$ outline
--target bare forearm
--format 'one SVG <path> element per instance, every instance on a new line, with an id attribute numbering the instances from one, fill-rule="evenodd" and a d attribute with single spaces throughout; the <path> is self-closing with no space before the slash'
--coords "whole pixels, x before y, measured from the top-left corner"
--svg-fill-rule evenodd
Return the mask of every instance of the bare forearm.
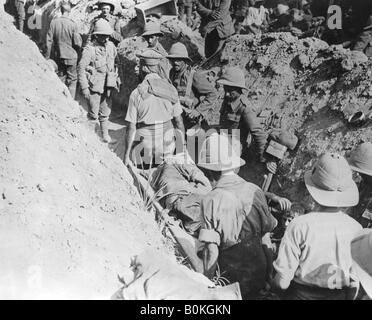
<path id="1" fill-rule="evenodd" d="M 131 124 L 128 127 L 125 139 L 125 145 L 124 160 L 127 159 L 129 159 L 130 154 L 133 144 L 136 131 L 136 129 L 135 125 Z"/>

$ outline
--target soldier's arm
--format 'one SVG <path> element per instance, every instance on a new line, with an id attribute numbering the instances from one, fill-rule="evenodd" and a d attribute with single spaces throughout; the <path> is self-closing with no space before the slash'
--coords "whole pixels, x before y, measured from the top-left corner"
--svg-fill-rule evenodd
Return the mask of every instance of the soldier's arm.
<path id="1" fill-rule="evenodd" d="M 218 96 L 217 90 L 215 88 L 208 80 L 205 73 L 195 73 L 193 81 L 193 89 L 196 95 L 199 99 L 199 103 L 196 108 L 202 115 L 205 119 L 209 111 L 213 110 L 217 102 Z M 200 97 L 205 97 L 201 102 Z"/>
<path id="2" fill-rule="evenodd" d="M 198 4 L 197 2 L 197 10 L 200 15 L 205 18 L 211 15 L 213 11 L 214 10 L 211 10 L 207 8 L 199 2 Z"/>
<path id="3" fill-rule="evenodd" d="M 55 25 L 54 21 L 52 21 L 49 28 L 47 35 L 46 42 L 46 58 L 49 59 L 50 59 L 52 47 L 53 47 L 54 33 Z"/>
<path id="4" fill-rule="evenodd" d="M 247 126 L 248 127 L 256 146 L 258 155 L 260 156 L 260 161 L 263 161 L 263 156 L 265 149 L 267 141 L 267 136 L 262 127 L 262 126 L 254 112 L 246 108 L 242 115 L 243 120 L 244 122 Z"/>
<path id="5" fill-rule="evenodd" d="M 86 74 L 86 70 L 89 65 L 91 60 L 91 56 L 90 47 L 85 47 L 82 54 L 82 57 L 78 65 L 77 71 L 78 75 L 78 81 L 82 90 L 88 89 L 89 85 L 88 80 Z"/>

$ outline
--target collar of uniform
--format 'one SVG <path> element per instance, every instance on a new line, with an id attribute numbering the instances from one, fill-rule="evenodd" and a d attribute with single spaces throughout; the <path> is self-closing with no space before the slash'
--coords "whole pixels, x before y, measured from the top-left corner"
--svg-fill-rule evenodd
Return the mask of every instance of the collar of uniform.
<path id="1" fill-rule="evenodd" d="M 243 182 L 244 181 L 242 178 L 235 174 L 234 175 L 230 175 L 222 176 L 220 180 L 218 181 L 216 185 L 213 189 L 217 189 L 218 188 L 223 189 L 229 187 L 234 186 Z"/>
<path id="2" fill-rule="evenodd" d="M 161 79 L 161 78 L 158 74 L 154 73 L 151 73 L 145 76 L 145 80 L 156 79 Z"/>

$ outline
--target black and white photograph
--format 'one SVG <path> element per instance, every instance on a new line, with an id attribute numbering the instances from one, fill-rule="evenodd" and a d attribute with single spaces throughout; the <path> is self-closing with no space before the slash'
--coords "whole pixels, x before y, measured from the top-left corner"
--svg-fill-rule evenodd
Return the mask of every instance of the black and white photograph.
<path id="1" fill-rule="evenodd" d="M 372 300 L 372 0 L 0 0 L 0 300 L 91 300 L 126 301 L 126 311 L 133 311 L 132 319 L 176 318 L 236 315 L 241 301 L 286 300 Z"/>

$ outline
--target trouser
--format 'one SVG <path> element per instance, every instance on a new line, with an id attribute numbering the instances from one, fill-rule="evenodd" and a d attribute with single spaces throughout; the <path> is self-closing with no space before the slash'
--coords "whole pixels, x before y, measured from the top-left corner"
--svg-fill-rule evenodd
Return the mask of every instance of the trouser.
<path id="1" fill-rule="evenodd" d="M 329 289 L 327 288 L 313 287 L 297 283 L 293 281 L 283 297 L 286 300 L 345 300 L 352 299 L 353 293 L 353 289 L 346 288 L 342 289 Z"/>
<path id="2" fill-rule="evenodd" d="M 195 193 L 190 194 L 185 196 L 181 196 L 175 201 L 171 204 L 166 203 L 167 208 L 172 210 L 176 217 L 182 221 L 184 228 L 188 234 L 197 238 L 201 227 L 203 218 L 201 212 L 200 206 L 203 195 Z"/>
<path id="3" fill-rule="evenodd" d="M 256 236 L 249 240 L 245 240 L 227 249 L 220 251 L 219 258 L 218 260 L 222 276 L 228 279 L 230 283 L 239 282 L 243 299 L 255 299 L 258 297 L 259 293 L 265 286 L 267 275 L 267 260 L 262 245 L 262 241 L 260 237 Z"/>
<path id="4" fill-rule="evenodd" d="M 205 54 L 206 58 L 209 58 L 219 50 L 221 49 L 226 40 L 221 38 L 220 37 L 217 30 L 215 29 L 210 32 L 206 34 L 205 41 Z"/>
<path id="5" fill-rule="evenodd" d="M 61 80 L 68 88 L 70 92 L 73 99 L 75 99 L 77 84 L 77 60 L 72 60 L 58 59 L 56 62 L 58 67 L 58 71 L 57 72 L 58 76 Z"/>
<path id="6" fill-rule="evenodd" d="M 110 99 L 108 90 L 105 90 L 103 94 L 98 93 L 94 92 L 91 92 L 89 99 L 88 118 L 92 120 L 97 120 L 97 119 L 101 122 L 103 122 L 108 121 L 111 111 L 111 97 Z"/>
<path id="7" fill-rule="evenodd" d="M 163 162 L 164 158 L 173 154 L 176 148 L 174 127 L 171 120 L 167 122 L 162 124 L 152 125 L 137 128 L 135 137 L 131 153 L 131 158 L 134 164 L 139 167 L 154 167 L 154 165 L 158 165 Z"/>
<path id="8" fill-rule="evenodd" d="M 20 31 L 23 32 L 24 26 L 25 16 L 26 18 L 25 9 L 25 5 L 24 1 L 16 0 L 15 0 L 16 16 L 17 21 L 18 25 L 17 26 Z"/>

